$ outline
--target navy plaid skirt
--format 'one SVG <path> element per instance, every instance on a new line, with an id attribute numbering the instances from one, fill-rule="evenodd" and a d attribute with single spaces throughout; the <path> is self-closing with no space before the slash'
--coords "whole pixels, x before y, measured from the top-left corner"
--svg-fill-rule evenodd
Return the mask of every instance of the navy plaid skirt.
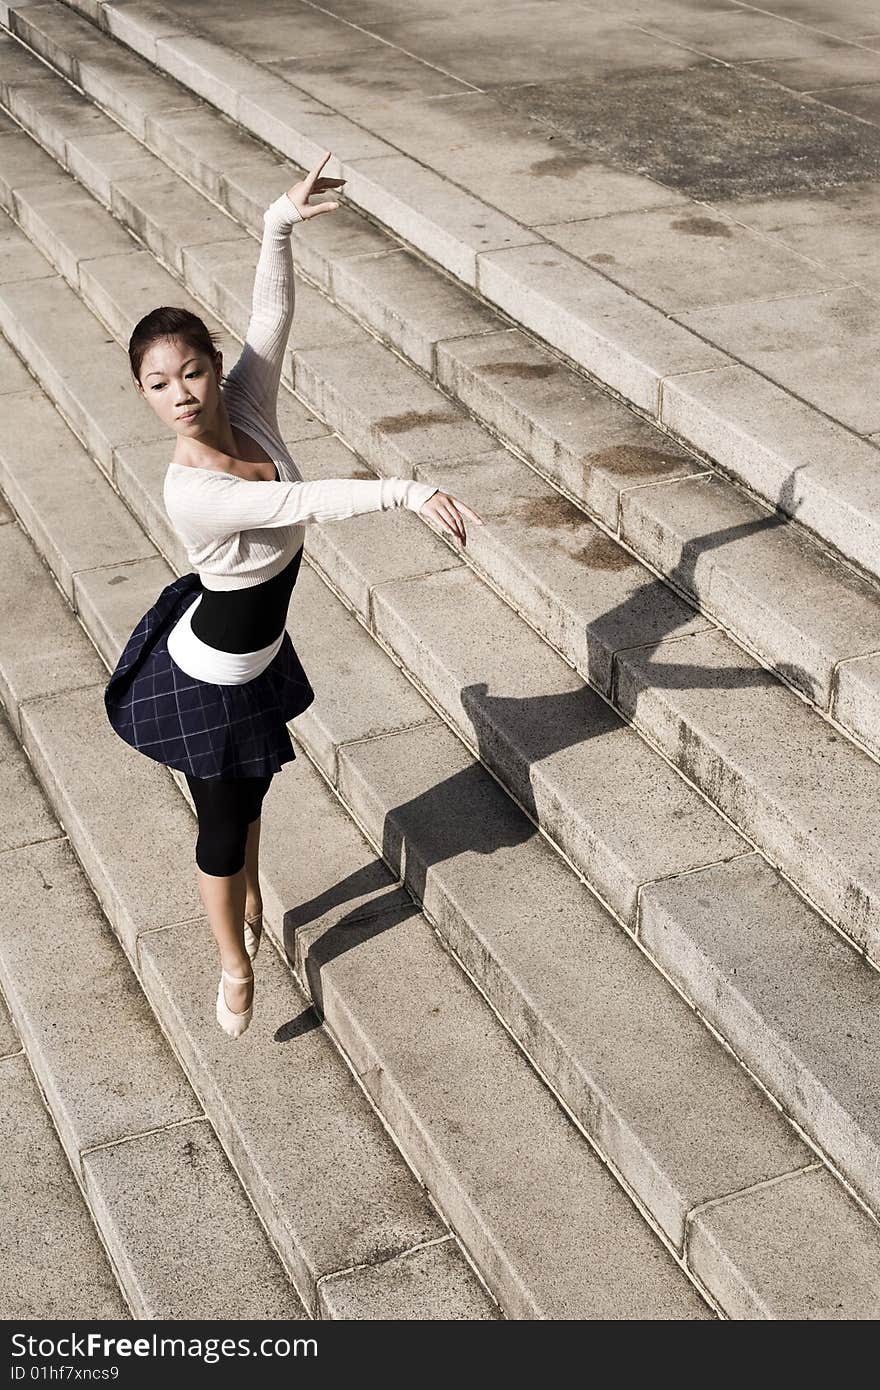
<path id="1" fill-rule="evenodd" d="M 157 762 L 199 778 L 268 776 L 296 757 L 286 723 L 311 705 L 315 695 L 287 631 L 272 662 L 259 676 L 241 685 L 219 685 L 192 678 L 173 661 L 167 649 L 167 635 L 200 589 L 199 575 L 189 572 L 167 585 L 133 630 L 104 692 L 105 709 L 113 729 L 126 743 Z"/>

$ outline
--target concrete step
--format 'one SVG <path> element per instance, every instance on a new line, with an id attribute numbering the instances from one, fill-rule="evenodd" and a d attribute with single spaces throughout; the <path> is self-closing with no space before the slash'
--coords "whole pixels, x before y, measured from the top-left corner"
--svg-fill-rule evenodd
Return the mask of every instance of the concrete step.
<path id="1" fill-rule="evenodd" d="M 0 997 L 0 1078 L 4 1102 L 0 1119 L 3 1159 L 4 1215 L 0 1245 L 3 1273 L 0 1305 L 5 1319 L 131 1319 L 131 1312 L 117 1282 L 110 1259 L 70 1165 L 5 1000 Z M 37 846 L 51 853 L 66 845 L 63 832 L 45 805 L 5 715 L 0 714 L 0 780 L 3 796 L 0 830 L 0 866 L 15 862 L 25 846 Z M 17 904 L 7 920 L 7 933 L 29 943 L 32 933 Z M 5 991 L 9 976 L 4 955 L 0 957 L 0 981 Z M 13 520 L 8 508 L 0 505 L 0 527 Z"/>
<path id="2" fill-rule="evenodd" d="M 542 509 L 537 498 L 518 522 L 548 527 L 556 541 L 573 526 L 594 537 L 580 507 L 688 600 L 722 623 L 753 654 L 874 752 L 880 751 L 880 708 L 857 695 L 880 667 L 880 600 L 876 589 L 783 517 L 676 447 L 663 435 L 435 270 L 392 237 L 346 209 L 317 234 L 314 226 L 293 235 L 297 267 L 349 313 L 390 344 L 492 431 L 487 448 L 500 439 L 578 504 L 569 508 L 551 491 Z M 100 95 L 121 122 L 149 144 L 157 158 L 131 142 L 126 158 L 95 125 L 96 110 L 67 86 L 47 101 L 46 68 L 13 51 L 5 64 L 7 103 L 28 130 L 169 261 L 205 299 L 220 292 L 219 314 L 232 322 L 248 309 L 250 264 L 211 238 L 231 236 L 214 209 L 202 202 L 194 214 L 192 188 L 166 183 L 168 165 L 257 232 L 266 200 L 295 173 L 220 116 L 61 7 L 41 3 L 10 22 L 64 72 L 88 83 L 97 55 L 104 53 Z M 535 603 L 532 589 L 530 618 L 592 679 L 607 680 L 607 667 L 566 622 L 564 594 L 555 596 L 562 613 Z M 391 362 L 379 375 L 384 384 L 421 399 L 426 417 L 447 410 L 446 400 Z M 675 630 L 676 605 L 668 598 L 653 619 L 661 636 Z M 129 77 L 137 70 L 144 104 L 135 111 Z M 121 50 L 124 59 L 114 85 L 103 69 Z M 395 444 L 371 417 L 384 451 Z M 310 364 L 298 361 L 303 392 Z M 50 236 L 37 207 L 28 212 Z M 144 182 L 154 193 L 144 202 Z"/>
<path id="3" fill-rule="evenodd" d="M 510 656 L 513 630 L 522 648 L 514 665 L 527 681 L 517 697 L 545 701 L 553 672 L 561 717 L 571 726 L 563 741 L 583 742 L 583 719 L 616 729 L 603 702 L 587 697 L 571 666 L 588 679 L 863 950 L 878 959 L 878 864 L 868 820 L 859 816 L 855 836 L 816 779 L 818 765 L 863 808 L 874 804 L 879 767 L 814 713 L 720 630 L 679 602 L 629 555 L 403 362 L 308 286 L 300 286 L 297 348 L 289 355 L 286 378 L 379 471 L 436 478 L 462 492 L 492 524 L 471 532 L 468 573 L 436 578 L 432 592 L 434 626 L 445 603 L 458 609 L 464 587 L 481 606 L 493 601 L 473 575 L 482 576 L 562 654 L 561 661 L 496 604 L 499 659 Z M 627 761 L 614 754 L 615 779 L 591 777 L 591 788 L 607 786 L 610 803 L 584 808 L 582 775 L 548 765 L 546 741 L 505 706 L 506 731 L 493 728 L 502 708 L 481 690 L 477 674 L 489 673 L 481 635 L 466 662 L 457 635 L 443 674 L 421 638 L 410 651 L 411 601 L 426 599 L 429 588 L 394 592 L 394 612 L 367 611 L 365 584 L 350 575 L 334 581 L 365 614 L 460 731 L 624 920 L 631 921 L 638 884 L 726 857 L 744 846 L 690 791 L 661 771 L 656 810 L 657 844 L 643 833 L 632 850 L 632 806 L 645 819 L 646 764 L 657 765 L 643 747 Z M 125 253 L 77 259 L 77 192 L 57 168 L 35 168 L 28 150 L 8 134 L 2 144 L 7 205 L 124 342 L 146 291 L 166 298 L 171 282 L 140 256 L 132 279 Z M 242 329 L 256 244 L 228 218 L 222 239 L 183 246 L 176 213 L 173 175 L 114 183 L 110 194 L 117 212 L 237 328 Z M 45 277 L 42 285 L 11 284 L 3 293 L 9 333 L 26 357 L 24 304 L 48 322 L 54 315 L 58 285 Z M 806 688 L 816 655 L 791 638 L 789 680 Z M 755 529 L 726 499 L 718 502 L 729 535 Z M 655 507 L 641 508 L 658 554 L 666 553 Z M 670 844 L 669 796 L 679 801 L 681 845 Z M 538 753 L 551 782 L 545 797 L 528 770 Z M 89 444 L 109 468 L 106 430 Z M 756 732 L 751 714 L 759 707 L 767 713 Z M 502 688 L 510 682 L 509 658 L 500 669 Z M 79 404 L 62 407 L 75 423 Z M 692 567 L 688 561 L 678 567 L 684 581 Z M 600 828 L 582 822 L 594 812 Z M 584 567 L 592 582 L 584 595 Z M 651 486 L 633 497 L 663 491 Z"/>
<path id="4" fill-rule="evenodd" d="M 546 207 L 547 184 L 530 200 L 522 168 L 547 164 L 546 136 L 501 107 L 485 114 L 485 128 L 473 133 L 467 107 L 425 101 L 425 92 L 358 104 L 351 82 L 310 71 L 308 60 L 277 63 L 274 40 L 267 50 L 261 16 L 223 13 L 225 7 L 67 1 L 66 8 L 25 2 L 5 5 L 9 25 L 104 104 L 123 60 L 109 58 L 74 12 L 78 11 L 180 84 L 175 89 L 203 99 L 276 152 L 308 168 L 329 144 L 339 159 L 351 204 L 543 342 L 733 477 L 875 577 L 880 576 L 880 538 L 876 446 L 857 410 L 834 420 L 834 396 L 792 377 L 790 365 L 750 353 L 742 340 L 768 330 L 760 315 L 767 305 L 725 303 L 720 313 L 693 296 L 695 256 L 708 284 L 734 275 L 725 300 L 754 300 L 757 282 L 778 316 L 780 303 L 805 338 L 816 332 L 802 295 L 811 288 L 818 303 L 829 289 L 839 297 L 843 316 L 855 290 L 833 266 L 825 270 L 721 213 L 717 222 L 730 241 L 688 235 L 688 212 L 706 220 L 703 206 L 648 181 L 596 169 L 596 179 L 610 178 L 623 207 L 639 206 L 650 230 L 622 223 L 617 235 L 634 259 L 635 279 L 620 272 L 601 237 L 594 246 L 589 223 L 569 223 L 580 191 L 561 175 L 556 184 L 561 210 L 535 223 L 535 207 Z M 323 14 L 322 43 L 330 50 L 351 44 L 351 28 Z M 553 158 L 580 171 L 584 150 L 556 133 Z M 140 135 L 163 103 L 154 77 L 148 117 L 127 115 L 127 124 Z M 667 246 L 663 270 L 678 282 L 672 295 L 657 279 L 657 238 Z M 307 10 L 288 39 L 300 54 L 302 26 L 318 22 Z M 646 236 L 655 251 L 641 280 L 637 271 Z M 127 65 L 121 73 L 125 86 L 144 87 L 143 76 Z M 470 95 L 450 77 L 446 95 Z M 326 102 L 309 89 L 329 83 Z M 595 191 L 588 207 L 580 216 L 595 217 Z M 612 239 L 616 219 L 604 218 Z"/>
<path id="5" fill-rule="evenodd" d="M 4 1312 L 10 1318 L 305 1318 L 304 1309 L 209 1122 L 101 912 L 71 845 L 5 719 L 0 719 L 3 793 L 0 841 L 0 981 L 20 1043 L 14 1041 L 4 1009 L 2 1033 L 4 1225 Z M 64 601 L 17 525 L 0 524 L 0 562 L 6 579 L 12 567 L 26 572 L 47 607 L 63 610 Z M 23 614 L 5 622 L 4 648 L 15 628 L 19 642 L 26 639 Z M 41 699 L 34 697 L 16 707 L 16 719 L 26 721 Z M 238 1271 L 246 1259 L 250 1277 L 243 1285 Z"/>
<path id="6" fill-rule="evenodd" d="M 297 720 L 297 736 L 397 871 L 404 855 L 406 880 L 419 900 L 430 904 L 437 927 L 588 1133 L 681 1249 L 712 1191 L 729 1195 L 737 1182 L 748 1188 L 775 1164 L 799 1173 L 811 1158 L 747 1084 L 742 1074 L 595 903 L 447 729 L 415 699 L 400 675 L 389 693 L 387 672 L 375 667 L 378 652 L 355 620 L 323 597 L 323 586 L 311 573 L 316 553 L 337 578 L 358 573 L 367 595 L 378 579 L 437 574 L 467 572 L 440 541 L 399 514 L 383 520 L 397 530 L 390 545 L 368 534 L 369 517 L 308 531 L 305 602 L 318 616 L 308 627 L 294 612 L 290 628 L 311 671 L 349 660 L 350 674 L 376 696 L 356 709 L 328 688 L 319 707 Z M 408 1053 L 375 1002 L 387 999 L 388 979 L 435 978 L 418 959 L 389 969 L 390 934 L 377 944 L 369 934 L 357 957 L 336 964 L 348 943 L 343 936 L 309 928 L 299 947 L 302 970 L 378 1099 L 394 1114 L 395 1130 L 423 1144 L 414 1125 Z M 106 598 L 90 586 L 79 599 L 80 615 L 112 663 L 141 607 L 106 609 Z M 116 453 L 113 470 L 120 486 L 129 469 L 141 480 L 129 493 L 134 512 L 144 519 L 157 513 L 161 474 L 149 461 L 157 446 L 149 445 Z M 333 436 L 306 442 L 326 475 L 357 471 Z M 460 817 L 463 794 L 475 806 L 466 823 L 486 825 L 486 842 L 474 857 L 471 829 L 465 845 L 450 844 L 448 827 Z M 589 919 L 599 931 L 587 954 L 606 963 L 584 980 L 583 929 Z M 561 935 L 553 951 L 534 953 L 535 930 L 546 934 L 547 921 L 558 921 Z M 644 1057 L 662 1033 L 670 1040 L 661 1048 L 647 1087 Z M 433 1150 L 417 1152 L 440 1185 L 444 1170 Z M 269 921 L 285 923 L 285 895 L 265 894 L 275 907 Z M 290 873 L 289 826 L 279 849 L 280 871 Z M 708 1152 L 694 1152 L 693 1132 L 716 1135 Z M 759 1277 L 753 1295 L 778 1307 L 779 1291 L 761 1290 Z M 412 1007 L 401 998 L 391 1018 L 408 1019 Z M 74 303 L 71 291 L 59 285 L 57 305 Z M 402 752 L 388 767 L 391 734 Z M 513 921 L 523 922 L 518 944 L 509 937 Z M 76 340 L 87 343 L 85 322 L 77 320 Z M 632 1047 L 636 1017 L 645 1046 Z M 451 795 L 437 804 L 445 773 Z M 381 975 L 361 974 L 369 958 Z M 289 957 L 297 953 L 286 932 L 283 944 Z M 445 1075 L 448 1064 L 441 1049 L 436 1066 Z M 724 1291 L 719 1285 L 711 1291 L 723 1308 Z M 500 864 L 505 849 L 519 860 Z M 298 866 L 311 858 L 306 852 L 293 857 Z"/>
<path id="7" fill-rule="evenodd" d="M 233 1060 L 210 1009 L 215 970 L 205 949 L 206 923 L 196 915 L 191 852 L 177 852 L 193 821 L 166 771 L 124 747 L 102 719 L 101 683 L 51 691 L 49 679 L 19 709 L 25 749 L 137 970 L 147 995 L 292 1275 L 316 1286 L 317 1311 L 350 1309 L 358 1296 L 374 1300 L 368 1316 L 398 1316 L 408 1294 L 410 1316 L 487 1317 L 495 1310 L 400 1158 L 395 1165 L 390 1141 L 293 984 L 283 957 L 298 926 L 311 945 L 298 944 L 322 982 L 311 989 L 332 1029 L 345 1039 L 362 1038 L 351 1067 L 461 1232 L 465 1231 L 513 1316 L 704 1317 L 711 1312 L 397 884 L 338 805 L 319 773 L 302 759 L 295 802 L 276 786 L 266 831 L 266 905 L 281 953 L 260 954 L 257 989 L 264 1024 L 255 1021 Z M 79 618 L 101 612 L 96 637 L 113 628 L 116 653 L 156 583 L 156 563 L 89 567 L 74 577 L 85 593 Z M 28 562 L 17 527 L 2 527 L 4 571 L 26 572 L 29 587 L 55 602 L 54 628 L 83 630 L 35 556 Z M 358 988 L 370 977 L 371 1002 L 384 1001 L 380 1018 L 347 1023 L 334 961 L 357 943 Z M 25 616 L 4 634 L 0 666 L 12 688 Z M 807 1151 L 765 1104 L 779 1152 L 800 1161 Z M 136 843 L 107 788 L 124 784 L 139 810 Z M 279 1040 L 296 1049 L 288 1066 L 277 1053 Z M 159 1107 L 168 1099 L 148 1086 L 146 1092 Z M 390 1285 L 382 1294 L 380 1273 L 387 1265 Z M 345 1270 L 356 1273 L 354 1286 L 345 1287 Z M 119 576 L 129 581 L 120 603 Z M 160 833 L 166 852 L 154 853 Z"/>
<path id="8" fill-rule="evenodd" d="M 41 686 L 14 707 L 31 768 L 17 748 L 4 763 L 4 778 L 26 792 L 24 806 L 7 812 L 13 837 L 34 836 L 3 854 L 0 978 L 66 1147 L 138 1317 L 307 1317 L 295 1284 L 313 1316 L 331 1316 L 336 1303 L 357 1317 L 493 1317 L 498 1312 L 294 982 L 271 948 L 260 957 L 258 990 L 266 1012 L 286 1020 L 274 1038 L 259 1028 L 233 1056 L 212 1015 L 217 973 L 190 865 L 194 822 L 166 770 L 126 751 L 101 717 L 106 668 L 89 647 L 103 681 L 74 685 L 45 666 Z M 14 574 L 52 620 L 53 631 L 85 634 L 18 526 L 0 527 L 4 592 Z M 79 569 L 76 583 L 106 594 L 105 617 L 121 608 L 118 585 L 127 583 L 127 610 L 158 577 L 157 560 Z M 5 630 L 0 658 L 6 690 L 13 689 L 30 614 L 18 606 Z M 357 873 L 366 849 L 353 827 L 336 812 L 332 858 Z M 368 917 L 379 888 L 399 916 L 402 896 L 375 863 L 359 911 Z M 138 834 L 118 810 L 119 786 L 138 807 Z M 312 823 L 328 824 L 327 808 L 316 803 Z M 278 1040 L 290 1049 L 289 1065 L 278 1062 Z M 246 1256 L 249 1274 L 243 1285 L 239 1262 Z M 93 902 L 95 891 L 116 937 Z"/>

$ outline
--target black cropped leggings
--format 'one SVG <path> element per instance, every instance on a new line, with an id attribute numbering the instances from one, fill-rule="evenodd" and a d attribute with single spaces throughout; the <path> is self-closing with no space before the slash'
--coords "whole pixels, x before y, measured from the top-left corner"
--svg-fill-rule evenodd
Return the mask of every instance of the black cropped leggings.
<path id="1" fill-rule="evenodd" d="M 271 782 L 272 773 L 264 777 L 198 778 L 185 774 L 198 816 L 198 833 L 196 845 L 196 863 L 203 872 L 216 876 L 230 876 L 240 871 L 245 866 L 248 826 L 261 815 L 262 803 Z"/>

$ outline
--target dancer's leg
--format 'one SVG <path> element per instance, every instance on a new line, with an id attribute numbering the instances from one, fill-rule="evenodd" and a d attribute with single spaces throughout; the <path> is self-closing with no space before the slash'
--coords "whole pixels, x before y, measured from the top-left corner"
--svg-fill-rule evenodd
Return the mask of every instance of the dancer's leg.
<path id="1" fill-rule="evenodd" d="M 248 825 L 245 852 L 246 893 L 245 914 L 248 919 L 255 919 L 262 911 L 262 898 L 259 880 L 259 858 L 262 803 L 271 782 L 271 775 L 264 778 L 247 779 L 252 785 L 247 811 Z"/>
<path id="2" fill-rule="evenodd" d="M 247 815 L 251 804 L 252 779 L 202 779 L 186 776 L 197 812 L 199 829 L 196 847 L 197 879 L 199 892 L 219 951 L 222 967 L 232 975 L 244 978 L 252 976 L 252 967 L 244 946 L 244 918 L 247 893 L 246 846 L 248 835 Z M 229 1009 L 242 1013 L 251 1002 L 252 982 L 236 984 L 226 981 L 224 991 Z"/>

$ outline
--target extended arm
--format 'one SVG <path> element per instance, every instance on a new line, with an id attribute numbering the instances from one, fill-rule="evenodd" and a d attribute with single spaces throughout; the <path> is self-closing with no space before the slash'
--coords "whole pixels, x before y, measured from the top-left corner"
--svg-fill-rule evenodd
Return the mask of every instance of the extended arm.
<path id="1" fill-rule="evenodd" d="M 169 517 L 185 541 L 205 542 L 222 540 L 246 529 L 268 528 L 345 519 L 359 514 L 403 506 L 418 513 L 425 501 L 439 490 L 435 485 L 401 478 L 367 479 L 331 479 L 308 482 L 251 481 L 228 473 L 179 469 L 174 485 L 166 483 L 165 499 Z"/>

